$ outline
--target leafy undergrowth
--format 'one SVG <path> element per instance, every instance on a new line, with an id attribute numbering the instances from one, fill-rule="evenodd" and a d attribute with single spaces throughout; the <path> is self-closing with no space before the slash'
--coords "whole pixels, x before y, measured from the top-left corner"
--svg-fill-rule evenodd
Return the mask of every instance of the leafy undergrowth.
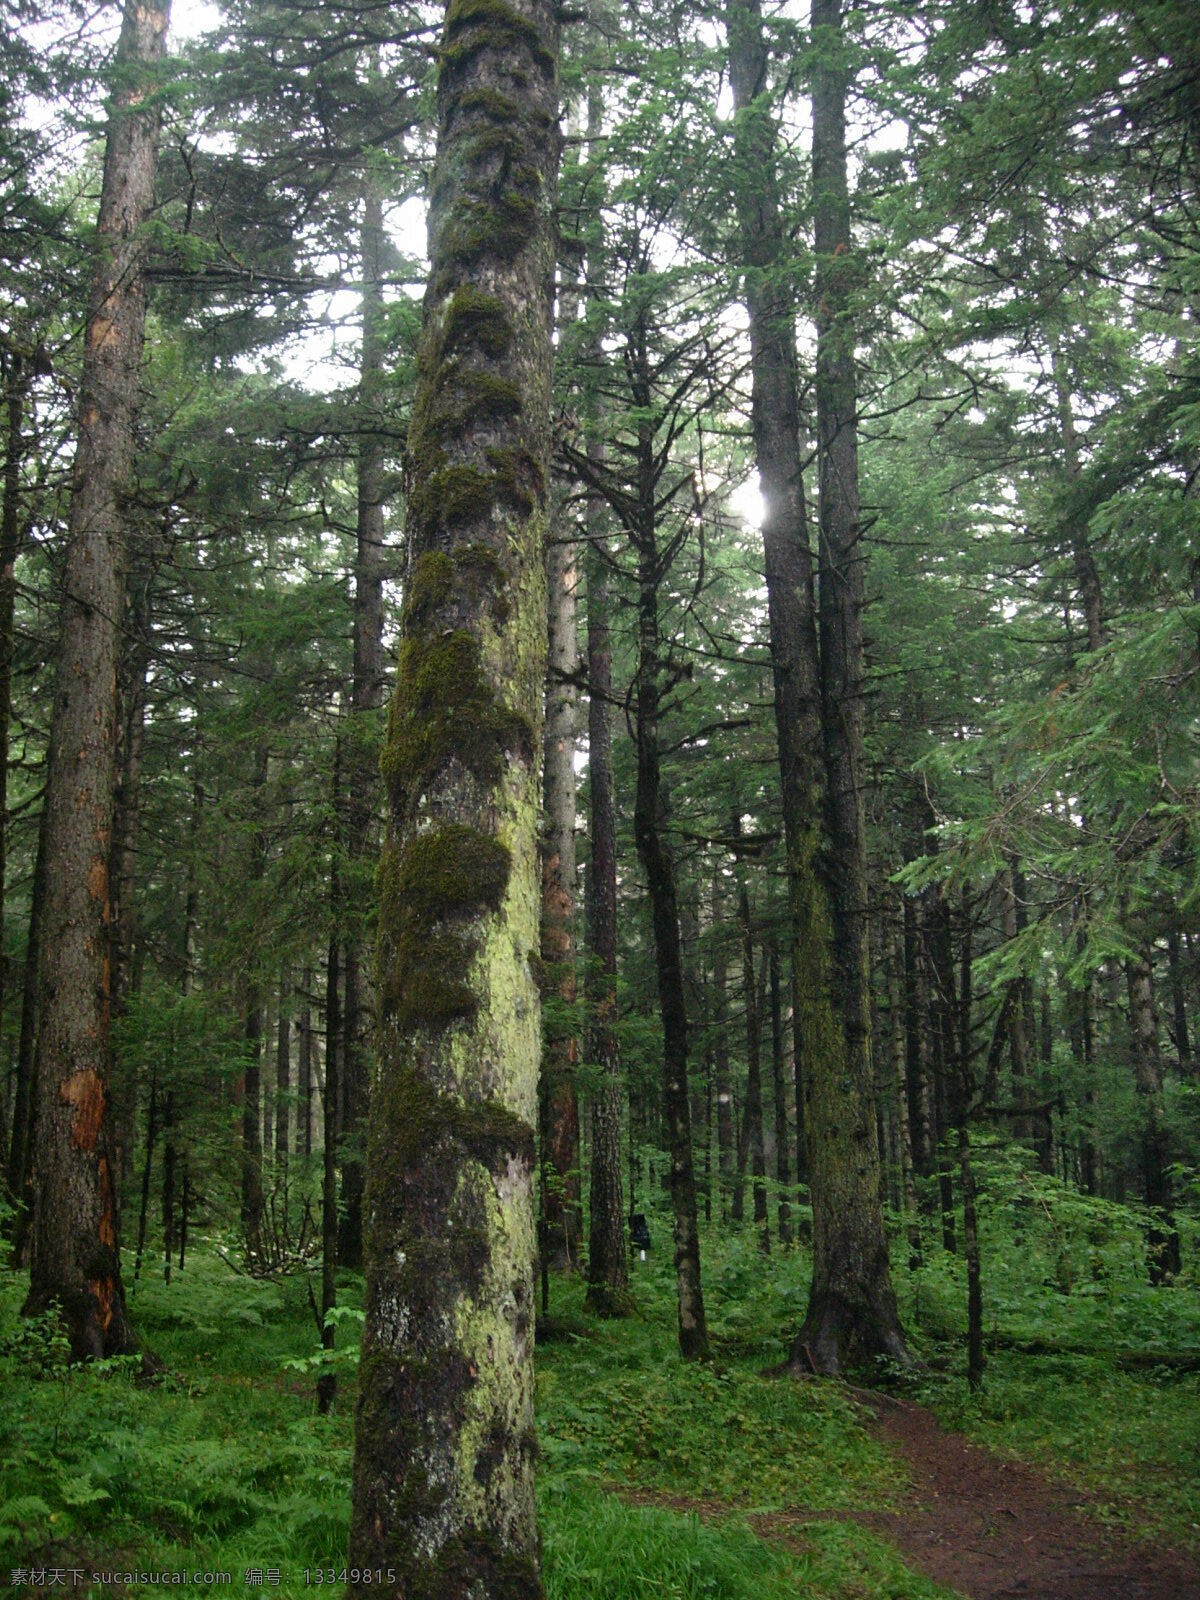
<path id="1" fill-rule="evenodd" d="M 839 1511 L 893 1510 L 904 1502 L 903 1467 L 872 1435 L 868 1415 L 841 1385 L 763 1378 L 801 1317 L 809 1263 L 801 1248 L 762 1257 L 752 1233 L 705 1232 L 706 1297 L 717 1360 L 703 1368 L 677 1360 L 668 1224 L 652 1214 L 656 1247 L 634 1271 L 638 1315 L 608 1324 L 584 1317 L 579 1283 L 556 1280 L 538 1357 L 542 1462 L 539 1485 L 549 1600 L 643 1600 L 796 1600 L 933 1600 L 941 1591 L 908 1571 L 894 1552 Z M 303 1279 L 261 1283 L 235 1274 L 213 1251 L 198 1253 L 170 1286 L 144 1279 L 132 1300 L 137 1326 L 166 1367 L 161 1380 L 145 1386 L 128 1363 L 71 1371 L 48 1327 L 20 1322 L 22 1279 L 0 1272 L 0 1577 L 17 1568 L 228 1572 L 237 1593 L 260 1571 L 265 1591 L 292 1597 L 312 1592 L 303 1575 L 341 1565 L 347 1523 L 354 1370 L 345 1367 L 335 1414 L 318 1418 L 312 1401 L 314 1324 Z M 985 1166 L 983 1217 L 986 1324 L 990 1335 L 1074 1348 L 1036 1356 L 995 1349 L 982 1397 L 968 1397 L 962 1373 L 963 1268 L 928 1231 L 923 1265 L 896 1269 L 902 1308 L 919 1352 L 948 1362 L 918 1385 L 945 1422 L 1092 1486 L 1116 1513 L 1181 1545 L 1198 1542 L 1200 1468 L 1193 1446 L 1200 1420 L 1200 1377 L 1159 1370 L 1120 1372 L 1114 1355 L 1137 1348 L 1181 1349 L 1198 1340 L 1195 1284 L 1152 1290 L 1145 1279 L 1141 1234 L 1133 1212 L 1076 1199 Z M 763 1541 L 744 1521 L 750 1513 L 795 1507 L 832 1516 L 806 1523 L 788 1543 Z M 92 1585 L 92 1594 L 157 1591 L 157 1587 Z M 354 1306 L 362 1284 L 347 1278 L 341 1299 Z"/>
<path id="2" fill-rule="evenodd" d="M 940 1231 L 927 1230 L 925 1260 L 913 1271 L 897 1261 L 897 1285 L 905 1323 L 916 1330 L 922 1353 L 948 1365 L 913 1391 L 944 1423 L 998 1450 L 1007 1450 L 1095 1493 L 1104 1513 L 1140 1536 L 1164 1536 L 1183 1549 L 1200 1549 L 1200 1372 L 1180 1370 L 1163 1358 L 1200 1359 L 1200 1239 L 1194 1219 L 1180 1216 L 1185 1271 L 1176 1283 L 1153 1288 L 1147 1270 L 1146 1219 L 1139 1209 L 1086 1196 L 1036 1172 L 1012 1147 L 982 1150 L 981 1243 L 988 1361 L 983 1392 L 971 1397 L 965 1385 L 965 1268 L 961 1256 L 939 1248 Z M 1122 1371 L 1121 1361 L 1147 1364 Z"/>

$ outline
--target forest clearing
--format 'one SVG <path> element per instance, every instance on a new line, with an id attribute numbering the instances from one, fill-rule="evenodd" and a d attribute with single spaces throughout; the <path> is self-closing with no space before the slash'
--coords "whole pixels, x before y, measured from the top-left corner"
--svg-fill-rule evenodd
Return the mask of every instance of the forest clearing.
<path id="1" fill-rule="evenodd" d="M 0 1554 L 14 1591 L 139 1595 L 175 1585 L 434 1600 L 883 1600 L 1198 1600 L 1200 1536 L 1200 34 L 1193 0 L 706 0 L 641 8 L 606 0 L 146 0 L 12 0 L 0 46 L 0 1086 Z"/>

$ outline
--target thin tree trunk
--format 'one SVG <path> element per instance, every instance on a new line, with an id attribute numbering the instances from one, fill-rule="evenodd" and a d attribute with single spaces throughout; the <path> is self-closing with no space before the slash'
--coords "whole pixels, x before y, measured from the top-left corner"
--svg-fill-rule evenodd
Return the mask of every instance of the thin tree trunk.
<path id="1" fill-rule="evenodd" d="M 1165 1122 L 1162 1088 L 1162 1067 L 1149 947 L 1125 962 L 1135 1076 L 1141 1107 L 1141 1163 L 1146 1204 L 1151 1212 L 1149 1273 L 1152 1284 L 1171 1280 L 1178 1275 L 1181 1265 L 1180 1239 L 1172 1214 L 1173 1199 L 1169 1171 L 1169 1137 Z"/>
<path id="2" fill-rule="evenodd" d="M 145 310 L 142 225 L 152 203 L 160 109 L 152 80 L 166 48 L 167 6 L 127 4 L 116 55 L 118 77 L 110 108 L 93 280 L 85 343 L 47 788 L 46 879 L 36 1114 L 35 1204 L 30 1290 L 25 1309 L 31 1315 L 58 1301 L 74 1357 L 107 1356 L 134 1348 L 120 1271 L 110 1135 L 107 1125 L 110 1007 L 108 853 L 112 835 L 116 742 L 116 682 L 127 556 L 123 498 L 130 486 Z"/>
<path id="3" fill-rule="evenodd" d="M 638 577 L 638 662 L 635 693 L 637 776 L 634 816 L 635 845 L 646 877 L 651 910 L 659 1000 L 663 1031 L 663 1100 L 674 1230 L 679 1346 L 684 1358 L 708 1360 L 710 1355 L 702 1289 L 689 1103 L 687 1022 L 674 862 L 664 834 L 665 810 L 660 769 L 659 726 L 662 669 L 658 593 L 661 576 L 655 526 L 654 438 L 648 421 L 638 425 L 638 502 L 642 515 L 637 541 Z M 635 404 L 648 410 L 652 398 L 646 376 L 646 328 L 641 318 L 630 340 Z"/>
<path id="4" fill-rule="evenodd" d="M 12 1238 L 14 1265 L 25 1265 L 34 1200 L 31 1184 L 32 1133 L 35 1122 L 34 1103 L 36 1084 L 36 1044 L 40 981 L 39 959 L 45 895 L 46 840 L 48 817 L 44 807 L 40 819 L 26 948 L 22 977 L 22 1000 L 12 1132 L 7 1173 L 8 1189 L 16 1207 Z"/>
<path id="5" fill-rule="evenodd" d="M 339 1229 L 339 1261 L 353 1269 L 362 1268 L 365 1133 L 369 1094 L 368 1056 L 363 1018 L 362 919 L 355 914 L 359 902 L 370 899 L 367 872 L 377 849 L 378 775 L 377 714 L 383 703 L 385 683 L 382 594 L 386 563 L 384 510 L 386 453 L 389 429 L 386 411 L 388 388 L 384 371 L 385 313 L 382 290 L 384 235 L 381 194 L 374 176 L 365 179 L 361 244 L 363 277 L 357 480 L 357 524 L 353 626 L 354 645 L 346 804 L 346 854 L 354 890 L 346 909 L 344 963 L 345 1117 L 341 1144 L 343 1214 Z"/>
<path id="6" fill-rule="evenodd" d="M 792 1241 L 791 1210 L 788 1195 L 791 1179 L 787 1098 L 787 1082 L 779 954 L 773 944 L 770 950 L 770 992 L 773 1084 L 776 1157 L 776 1178 L 779 1188 L 778 1211 L 778 1236 L 781 1245 L 788 1245 Z"/>
<path id="7" fill-rule="evenodd" d="M 110 860 L 111 922 L 111 1008 L 113 1020 L 119 1020 L 127 1011 L 134 984 L 134 959 L 137 925 L 135 894 L 140 813 L 140 782 L 147 688 L 149 607 L 148 576 L 144 570 L 135 570 L 127 612 L 125 646 L 120 652 L 118 738 Z M 133 1162 L 138 1084 L 129 1068 L 112 1076 L 111 1092 L 114 1194 L 119 1217 L 125 1170 Z"/>
<path id="8" fill-rule="evenodd" d="M 746 1099 L 737 1184 L 734 1195 L 734 1220 L 741 1220 L 745 1172 L 749 1169 L 753 1177 L 753 1214 L 763 1250 L 769 1252 L 770 1244 L 766 1202 L 761 1063 L 762 1008 L 755 979 L 753 925 L 744 869 L 738 864 L 739 916 L 742 931 L 743 985 L 746 1014 L 747 1076 Z M 734 834 L 740 833 L 740 816 L 734 816 Z"/>
<path id="9" fill-rule="evenodd" d="M 574 936 L 576 784 L 574 762 L 576 739 L 578 650 L 576 621 L 577 543 L 566 536 L 567 514 L 561 511 L 547 549 L 548 587 L 548 646 L 543 758 L 543 830 L 541 866 L 541 953 L 549 981 L 564 1010 L 545 1021 L 542 1058 L 541 1207 L 542 1248 L 548 1268 L 575 1271 L 580 1264 L 579 1115 L 575 1084 L 578 1042 L 572 1018 L 576 992 Z"/>
<path id="10" fill-rule="evenodd" d="M 336 933 L 330 940 L 327 959 L 325 1076 L 323 1098 L 323 1134 L 321 1343 L 324 1351 L 332 1353 L 336 1343 L 336 1326 L 330 1315 L 337 1305 L 338 1226 L 338 1188 L 337 1184 L 339 1129 L 338 1115 L 340 1062 L 343 1052 L 343 1026 L 340 999 L 340 945 Z M 318 1411 L 327 1415 L 333 1407 L 337 1386 L 336 1372 L 327 1367 L 319 1375 L 316 1388 Z"/>
<path id="11" fill-rule="evenodd" d="M 16 584 L 15 566 L 21 542 L 20 529 L 21 473 L 23 450 L 22 426 L 29 379 L 24 359 L 19 353 L 5 349 L 0 356 L 3 367 L 6 424 L 2 500 L 0 508 L 0 1020 L 2 1024 L 7 972 L 3 935 L 7 877 L 8 821 L 9 728 L 11 714 Z M 22 1091 L 18 1080 L 13 1102 L 19 1101 Z M 21 1198 L 10 1187 L 10 1195 L 15 1205 Z M 14 1104 L 14 1137 L 17 1117 Z"/>
<path id="12" fill-rule="evenodd" d="M 713 1054 L 716 1099 L 718 1154 L 718 1172 L 721 1202 L 720 1215 L 722 1220 L 728 1218 L 733 1201 L 736 1152 L 733 1123 L 733 1091 L 728 1034 L 726 953 L 722 927 L 724 911 L 721 903 L 719 875 L 714 875 L 712 890 L 712 916 L 714 932 L 712 1000 Z"/>
<path id="13" fill-rule="evenodd" d="M 313 1038 L 311 1005 L 314 977 L 312 967 L 305 967 L 302 979 L 303 1002 L 298 1019 L 299 1043 L 298 1082 L 299 1106 L 299 1122 L 296 1135 L 297 1149 L 307 1157 L 312 1156 L 313 1108 Z"/>
<path id="14" fill-rule="evenodd" d="M 611 762 L 611 655 L 607 576 L 601 547 L 602 511 L 598 495 L 588 495 L 587 628 L 589 705 L 588 713 L 591 855 L 588 888 L 589 1055 L 601 1075 L 593 1100 L 587 1307 L 603 1316 L 624 1315 L 628 1310 L 628 1260 L 621 1166 L 622 1100 L 619 1047 L 615 1026 L 617 954 L 616 823 Z M 594 434 L 588 449 L 597 450 Z"/>
<path id="15" fill-rule="evenodd" d="M 147 1116 L 146 1140 L 135 1257 L 134 1276 L 135 1281 L 139 1278 L 145 1245 L 149 1207 L 153 1158 L 158 1128 L 158 1107 L 159 1097 L 156 1073 L 152 1071 Z"/>

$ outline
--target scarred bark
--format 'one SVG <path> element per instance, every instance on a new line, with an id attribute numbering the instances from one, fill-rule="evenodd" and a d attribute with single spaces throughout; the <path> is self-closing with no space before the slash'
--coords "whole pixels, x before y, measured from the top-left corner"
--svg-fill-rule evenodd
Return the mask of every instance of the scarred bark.
<path id="1" fill-rule="evenodd" d="M 130 485 L 144 320 L 142 225 L 152 203 L 159 117 L 149 80 L 165 49 L 168 8 L 132 3 L 126 7 L 117 54 L 118 80 L 111 104 L 97 232 L 97 254 L 84 346 L 84 356 L 47 786 L 46 887 L 35 1140 L 35 1209 L 28 1313 L 58 1300 L 75 1357 L 110 1355 L 133 1348 L 121 1280 L 107 1117 L 110 1007 L 110 915 L 108 882 L 116 750 L 118 632 L 123 609 L 127 553 L 122 497 Z"/>
<path id="2" fill-rule="evenodd" d="M 545 654 L 544 546 L 549 445 L 558 14 L 550 0 L 510 0 L 505 6 L 450 0 L 439 55 L 438 136 L 429 221 L 431 267 L 408 447 L 408 569 L 397 673 L 383 762 L 391 819 L 380 868 L 377 1061 L 369 1124 L 365 1208 L 366 1311 L 356 1428 L 350 1567 L 386 1575 L 351 1592 L 410 1600 L 533 1600 L 542 1593 L 533 1488 L 533 1169 L 539 1045 L 537 986 L 530 959 L 538 946 L 537 777 Z"/>

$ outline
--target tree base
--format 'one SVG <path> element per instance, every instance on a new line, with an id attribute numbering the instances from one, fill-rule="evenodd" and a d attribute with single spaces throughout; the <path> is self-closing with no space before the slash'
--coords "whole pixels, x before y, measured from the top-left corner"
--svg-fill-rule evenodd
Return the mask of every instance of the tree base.
<path id="1" fill-rule="evenodd" d="M 792 1342 L 783 1369 L 792 1375 L 807 1374 L 837 1377 L 850 1368 L 874 1367 L 881 1359 L 907 1369 L 916 1365 L 906 1343 L 894 1304 L 854 1301 L 829 1291 L 811 1298 L 804 1324 Z"/>

